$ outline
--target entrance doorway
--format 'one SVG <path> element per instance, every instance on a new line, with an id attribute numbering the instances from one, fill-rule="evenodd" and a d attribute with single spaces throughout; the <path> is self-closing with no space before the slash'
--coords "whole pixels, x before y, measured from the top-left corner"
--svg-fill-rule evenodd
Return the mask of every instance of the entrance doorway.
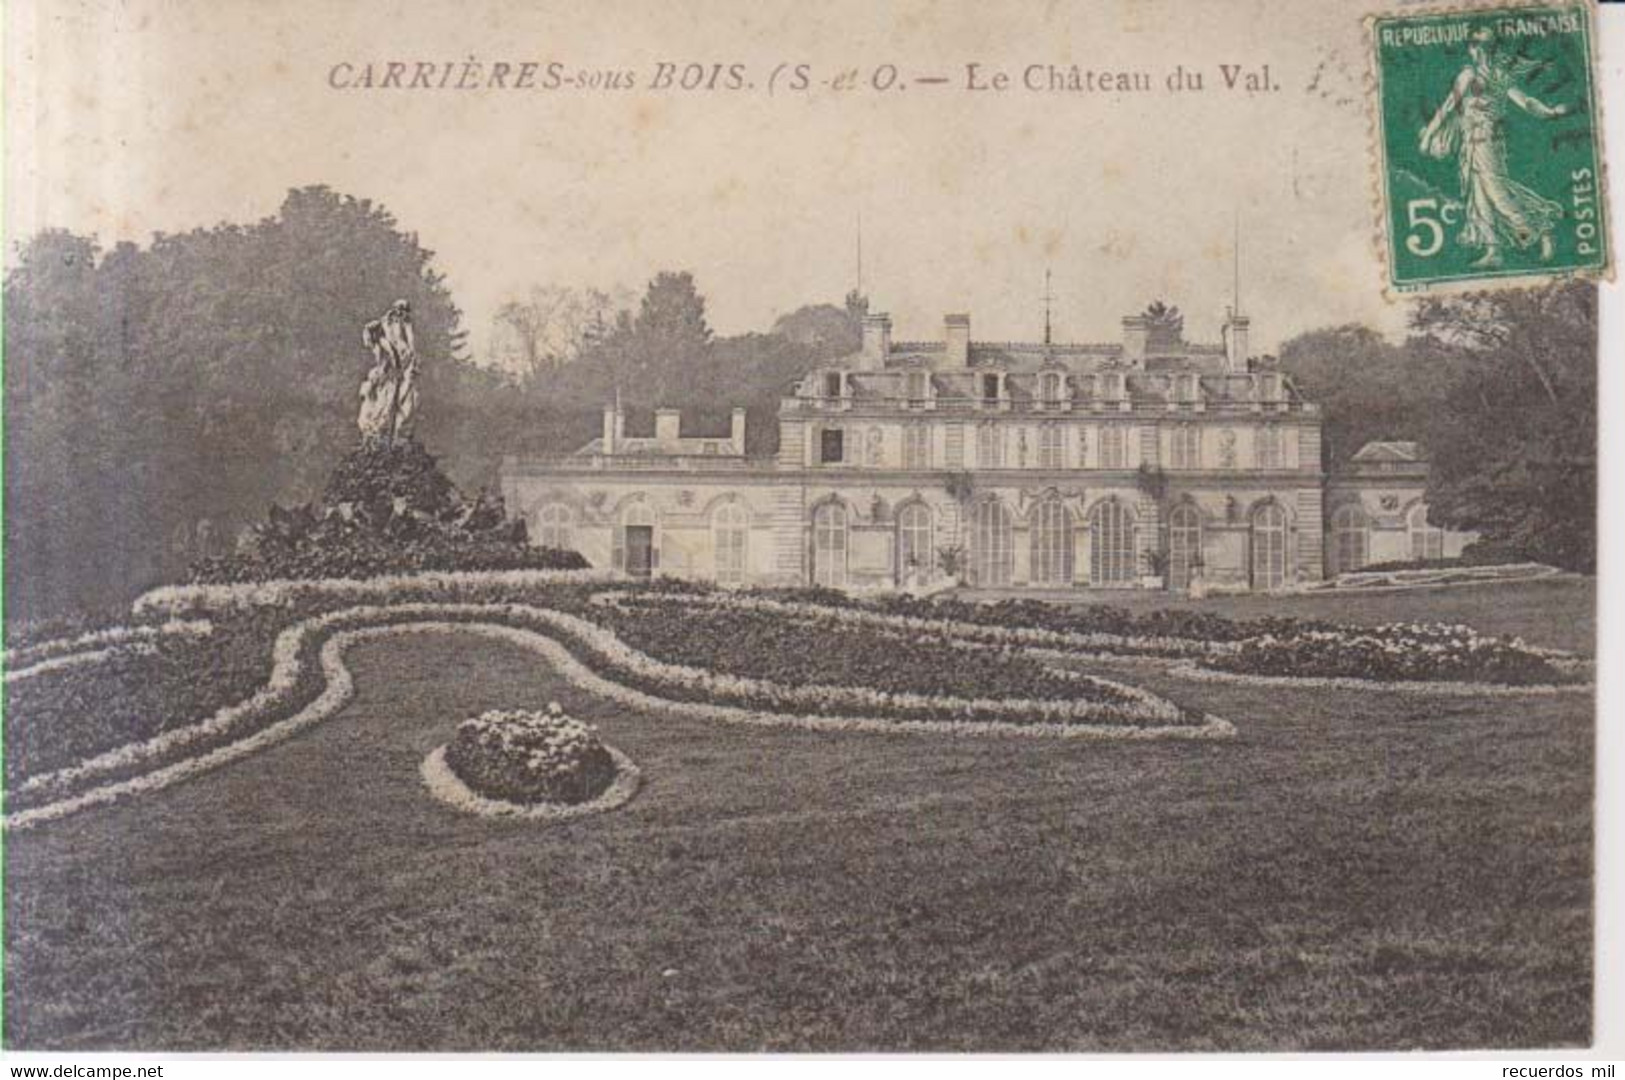
<path id="1" fill-rule="evenodd" d="M 651 577 L 653 557 L 653 527 L 646 525 L 627 525 L 625 529 L 626 541 L 626 571 L 630 577 L 645 579 Z"/>

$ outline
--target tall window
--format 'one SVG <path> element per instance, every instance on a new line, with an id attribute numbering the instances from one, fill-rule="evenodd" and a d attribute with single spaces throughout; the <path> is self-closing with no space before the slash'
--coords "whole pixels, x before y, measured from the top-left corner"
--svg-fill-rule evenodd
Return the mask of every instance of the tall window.
<path id="1" fill-rule="evenodd" d="M 1256 464 L 1259 469 L 1278 469 L 1282 467 L 1282 433 L 1279 427 L 1268 425 L 1256 429 Z"/>
<path id="2" fill-rule="evenodd" d="M 1185 424 L 1174 427 L 1171 433 L 1170 464 L 1173 469 L 1197 469 L 1201 467 L 1200 456 L 1201 428 L 1193 424 Z"/>
<path id="3" fill-rule="evenodd" d="M 1334 513 L 1332 521 L 1332 540 L 1333 568 L 1335 573 L 1347 573 L 1357 571 L 1367 563 L 1369 556 L 1369 529 L 1366 516 L 1360 507 L 1346 504 Z"/>
<path id="4" fill-rule="evenodd" d="M 1035 583 L 1058 586 L 1071 584 L 1073 574 L 1072 515 L 1060 499 L 1051 497 L 1037 504 L 1031 534 L 1031 555 L 1032 578 Z"/>
<path id="5" fill-rule="evenodd" d="M 898 541 L 898 576 L 901 583 L 925 582 L 929 580 L 934 562 L 933 523 L 931 509 L 923 503 L 913 502 L 904 507 L 897 516 Z"/>
<path id="6" fill-rule="evenodd" d="M 903 435 L 903 468 L 913 470 L 928 469 L 930 465 L 930 439 L 931 429 L 924 422 L 905 425 Z"/>
<path id="7" fill-rule="evenodd" d="M 978 425 L 977 434 L 977 468 L 1004 468 L 1004 432 L 1001 426 L 993 421 Z"/>
<path id="8" fill-rule="evenodd" d="M 813 518 L 813 584 L 834 588 L 844 587 L 847 581 L 848 516 L 845 507 L 837 503 L 825 503 L 815 510 Z"/>
<path id="9" fill-rule="evenodd" d="M 1039 430 L 1038 457 L 1038 467 L 1045 469 L 1059 469 L 1065 467 L 1064 452 L 1064 441 L 1065 429 L 1058 423 L 1047 423 L 1042 425 Z"/>
<path id="10" fill-rule="evenodd" d="M 1013 521 L 1009 510 L 998 499 L 988 499 L 976 504 L 972 516 L 973 556 L 972 567 L 975 585 L 985 587 L 1009 586 L 1013 576 Z"/>
<path id="11" fill-rule="evenodd" d="M 1411 555 L 1412 559 L 1439 559 L 1443 557 L 1443 530 L 1432 526 L 1428 522 L 1426 505 L 1419 503 L 1410 510 L 1407 518 Z"/>
<path id="12" fill-rule="evenodd" d="M 1195 567 L 1202 562 L 1202 544 L 1201 515 L 1197 507 L 1189 503 L 1182 503 L 1171 511 L 1169 518 L 1169 554 L 1168 563 L 1169 587 L 1175 589 L 1185 589 L 1189 586 Z"/>
<path id="13" fill-rule="evenodd" d="M 1102 429 L 1100 448 L 1100 467 L 1106 469 L 1120 469 L 1126 467 L 1126 430 L 1124 426 L 1116 424 L 1108 424 Z"/>
<path id="14" fill-rule="evenodd" d="M 1278 504 L 1268 503 L 1258 509 L 1253 516 L 1251 532 L 1252 544 L 1252 587 L 1257 590 L 1272 590 L 1281 588 L 1286 581 L 1286 544 L 1287 534 L 1285 513 Z"/>
<path id="15" fill-rule="evenodd" d="M 746 574 L 748 535 L 749 530 L 748 511 L 740 503 L 728 503 L 719 507 L 713 515 L 712 527 L 715 558 L 716 580 L 723 585 L 740 585 L 744 583 Z"/>
<path id="16" fill-rule="evenodd" d="M 544 506 L 536 515 L 537 540 L 540 545 L 551 548 L 570 549 L 574 547 L 571 512 L 568 507 L 562 504 L 555 503 Z"/>
<path id="17" fill-rule="evenodd" d="M 1112 499 L 1097 505 L 1091 517 L 1091 550 L 1090 571 L 1091 583 L 1098 586 L 1131 584 L 1136 578 L 1135 555 L 1135 528 L 1132 513 L 1118 501 Z"/>
<path id="18" fill-rule="evenodd" d="M 820 443 L 819 458 L 821 464 L 835 464 L 843 462 L 844 450 L 844 432 L 840 429 L 822 429 L 820 433 Z"/>

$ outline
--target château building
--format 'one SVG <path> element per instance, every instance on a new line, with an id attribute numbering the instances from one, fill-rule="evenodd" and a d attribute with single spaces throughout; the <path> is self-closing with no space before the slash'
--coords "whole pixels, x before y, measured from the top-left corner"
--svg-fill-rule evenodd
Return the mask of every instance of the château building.
<path id="1" fill-rule="evenodd" d="M 1220 344 L 1187 342 L 1178 313 L 1157 307 L 1122 320 L 1121 340 L 1107 344 L 974 342 L 969 315 L 947 315 L 941 341 L 894 341 L 888 315 L 865 317 L 860 350 L 802 378 L 780 402 L 777 456 L 746 456 L 744 409 L 735 409 L 728 437 L 685 436 L 676 410 L 657 410 L 653 435 L 632 437 L 617 406 L 605 407 L 601 436 L 571 455 L 505 458 L 501 486 L 508 505 L 526 515 L 534 542 L 579 550 L 590 562 L 634 576 L 671 575 L 735 584 L 886 588 L 929 586 L 954 575 L 980 588 L 1189 588 L 1194 576 L 1213 591 L 1277 590 L 1381 560 L 1457 555 L 1469 537 L 1432 528 L 1425 514 L 1426 464 L 1414 443 L 1372 443 L 1331 477 L 1322 468 L 1321 416 L 1280 371 L 1248 362 L 1249 319 L 1227 316 Z"/>

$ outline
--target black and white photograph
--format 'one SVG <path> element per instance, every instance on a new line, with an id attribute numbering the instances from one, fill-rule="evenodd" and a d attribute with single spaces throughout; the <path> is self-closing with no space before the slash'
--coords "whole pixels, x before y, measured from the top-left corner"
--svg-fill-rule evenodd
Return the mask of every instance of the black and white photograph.
<path id="1" fill-rule="evenodd" d="M 1437 5 L 1329 0 L 1088 0 L 1043 4 L 425 0 L 26 0 L 5 5 L 2 1047 L 17 1063 L 133 1065 L 211 1055 L 1106 1055 L 1493 1053 L 1483 1068 L 1559 1051 L 1572 1063 L 1622 1054 L 1607 841 L 1621 745 L 1607 736 L 1609 611 L 1607 437 L 1625 418 L 1600 392 L 1624 360 L 1603 115 L 1625 116 L 1625 6 L 1573 0 Z"/>

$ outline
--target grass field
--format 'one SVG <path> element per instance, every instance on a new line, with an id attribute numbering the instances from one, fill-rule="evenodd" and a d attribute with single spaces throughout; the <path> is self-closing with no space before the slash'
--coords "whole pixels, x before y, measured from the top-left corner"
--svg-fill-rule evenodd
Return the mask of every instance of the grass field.
<path id="1" fill-rule="evenodd" d="M 1233 720 L 1241 734 L 1227 743 L 1080 743 L 746 730 L 619 711 L 575 692 L 527 653 L 462 637 L 417 636 L 360 646 L 350 655 L 359 695 L 343 713 L 305 735 L 180 787 L 6 837 L 6 1045 L 29 1049 L 589 1050 L 1227 1050 L 1574 1045 L 1590 1037 L 1593 714 L 1586 697 L 1443 699 L 1384 692 L 1267 689 L 1180 681 L 1143 664 L 1111 664 L 1108 673 Z M 643 768 L 647 787 L 622 811 L 553 827 L 460 816 L 425 795 L 417 765 L 467 714 L 553 699 L 588 718 Z M 1590 652 L 1591 584 L 1570 582 L 1426 593 L 1266 602 L 1268 611 L 1362 622 L 1442 617 Z M 1227 600 L 1220 613 L 1247 614 L 1248 600 Z"/>

